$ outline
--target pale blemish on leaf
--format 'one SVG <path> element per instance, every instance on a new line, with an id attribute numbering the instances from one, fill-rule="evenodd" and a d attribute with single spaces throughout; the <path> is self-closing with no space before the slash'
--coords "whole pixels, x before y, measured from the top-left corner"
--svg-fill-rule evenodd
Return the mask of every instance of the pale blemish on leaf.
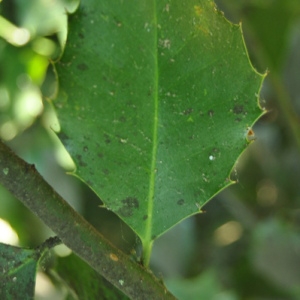
<path id="1" fill-rule="evenodd" d="M 203 10 L 202 9 L 199 5 L 195 5 L 194 8 L 194 10 L 197 16 L 200 16 L 201 15 Z"/>
<path id="2" fill-rule="evenodd" d="M 213 117 L 214 113 L 214 109 L 213 111 L 212 109 L 208 111 L 208 115 L 211 117 Z"/>
<path id="3" fill-rule="evenodd" d="M 171 45 L 171 41 L 168 39 L 163 39 L 165 40 L 160 39 L 159 41 L 159 45 L 163 48 L 165 48 L 170 49 Z"/>
<path id="4" fill-rule="evenodd" d="M 170 4 L 166 4 L 165 9 L 164 7 L 164 12 L 165 10 L 168 14 L 170 10 Z"/>
<path id="5" fill-rule="evenodd" d="M 110 259 L 116 262 L 119 260 L 118 256 L 115 254 L 114 253 L 110 253 L 109 258 L 110 256 Z"/>
<path id="6" fill-rule="evenodd" d="M 126 144 L 128 140 L 126 139 L 122 139 L 121 137 L 120 141 L 122 144 Z"/>
<path id="7" fill-rule="evenodd" d="M 256 138 L 255 134 L 252 128 L 250 127 L 247 128 L 246 136 L 246 140 L 249 142 L 251 142 L 255 140 Z"/>

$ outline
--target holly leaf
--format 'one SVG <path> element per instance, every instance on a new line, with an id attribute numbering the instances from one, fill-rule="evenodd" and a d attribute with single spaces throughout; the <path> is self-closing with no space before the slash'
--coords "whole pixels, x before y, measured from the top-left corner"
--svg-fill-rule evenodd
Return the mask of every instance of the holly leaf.
<path id="1" fill-rule="evenodd" d="M 231 184 L 230 173 L 236 161 L 248 144 L 247 135 L 252 136 L 252 132 L 247 129 L 262 113 L 258 103 L 258 95 L 263 77 L 254 70 L 249 61 L 242 36 L 241 27 L 228 22 L 216 8 L 213 1 L 203 0 L 121 1 L 117 0 L 91 1 L 82 0 L 78 10 L 69 20 L 69 34 L 64 53 L 61 59 L 56 65 L 60 89 L 55 104 L 62 129 L 60 137 L 77 165 L 75 174 L 89 185 L 103 201 L 106 207 L 120 216 L 140 237 L 144 246 L 145 256 L 149 258 L 152 241 L 180 221 L 201 211 L 201 207 L 220 191 Z"/>
<path id="2" fill-rule="evenodd" d="M 0 243 L 0 266 L 1 270 L 0 281 L 0 299 L 33 299 L 34 295 L 37 266 L 40 256 L 38 252 L 34 249 L 30 249 L 20 248 Z"/>
<path id="3" fill-rule="evenodd" d="M 74 254 L 62 258 L 57 256 L 56 261 L 55 270 L 56 274 L 62 278 L 64 283 L 68 287 L 70 298 L 72 294 L 76 299 L 109 299 L 113 300 L 116 299 L 125 300 L 129 299 L 121 291 L 117 289 L 94 270 L 87 264 Z M 120 284 L 122 284 L 122 280 L 120 280 Z"/>

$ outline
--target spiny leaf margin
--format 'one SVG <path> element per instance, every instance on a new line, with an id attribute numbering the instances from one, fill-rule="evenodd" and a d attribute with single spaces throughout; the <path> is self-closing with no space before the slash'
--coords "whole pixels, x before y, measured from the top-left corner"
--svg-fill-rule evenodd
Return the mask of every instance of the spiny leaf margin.
<path id="1" fill-rule="evenodd" d="M 61 138 L 77 164 L 76 175 L 88 184 L 99 196 L 107 207 L 119 215 L 141 238 L 145 248 L 149 247 L 154 239 L 183 219 L 200 211 L 202 206 L 221 190 L 233 183 L 228 177 L 236 160 L 247 146 L 247 129 L 262 113 L 258 103 L 258 94 L 264 77 L 252 68 L 245 48 L 240 26 L 229 23 L 215 8 L 213 1 L 184 1 L 136 2 L 125 5 L 118 1 L 96 1 L 82 2 L 77 13 L 70 21 L 70 30 L 65 52 L 61 61 L 56 65 L 60 83 L 60 91 L 55 104 L 62 127 Z"/>

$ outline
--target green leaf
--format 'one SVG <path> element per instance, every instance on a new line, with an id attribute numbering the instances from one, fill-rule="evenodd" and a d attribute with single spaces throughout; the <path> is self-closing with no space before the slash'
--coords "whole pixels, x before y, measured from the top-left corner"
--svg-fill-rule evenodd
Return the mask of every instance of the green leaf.
<path id="1" fill-rule="evenodd" d="M 17 299 L 33 299 L 34 295 L 37 264 L 40 257 L 37 253 L 36 250 L 20 248 L 0 243 L 0 267 L 1 271 L 0 276 L 0 299 L 14 300 Z"/>
<path id="2" fill-rule="evenodd" d="M 65 283 L 72 292 L 73 293 L 69 295 L 77 296 L 76 300 L 77 299 L 87 299 L 91 300 L 96 299 L 108 299 L 112 300 L 117 299 L 128 299 L 125 295 L 108 282 L 88 265 L 74 254 L 72 254 L 67 257 L 63 258 L 57 258 L 55 270 L 58 275 L 62 277 Z"/>
<path id="3" fill-rule="evenodd" d="M 23 299 L 21 300 L 33 299 L 34 295 L 37 265 L 42 255 L 55 246 L 61 244 L 59 237 L 51 237 L 35 249 L 26 249 L 0 243 L 0 299 L 13 300 Z"/>
<path id="4" fill-rule="evenodd" d="M 199 276 L 189 279 L 176 278 L 166 279 L 166 285 L 171 292 L 175 295 L 178 300 L 182 300 L 186 299 L 193 300 L 203 299 L 208 300 L 236 300 L 237 296 L 231 291 L 222 291 L 221 285 L 218 280 L 215 270 L 211 269 L 205 272 Z"/>
<path id="5" fill-rule="evenodd" d="M 296 293 L 299 295 L 300 270 L 296 266 L 300 265 L 299 249 L 300 251 L 300 240 L 299 233 L 291 228 L 289 228 L 283 223 L 273 219 L 257 225 L 252 233 L 253 235 L 253 239 L 251 245 L 251 266 L 252 266 L 277 286 L 287 290 L 287 291 Z"/>
<path id="6" fill-rule="evenodd" d="M 96 192 L 108 208 L 120 216 L 140 237 L 148 259 L 153 240 L 183 219 L 200 211 L 202 206 L 221 190 L 233 183 L 228 177 L 236 160 L 247 145 L 247 128 L 262 114 L 257 99 L 263 76 L 254 71 L 250 64 L 244 44 L 240 26 L 230 24 L 216 9 L 213 2 L 208 0 L 120 1 L 84 1 L 80 5 L 76 14 L 70 17 L 68 39 L 63 57 L 56 65 L 60 86 L 60 90 L 56 105 L 62 128 L 60 136 L 77 165 L 76 174 Z"/>

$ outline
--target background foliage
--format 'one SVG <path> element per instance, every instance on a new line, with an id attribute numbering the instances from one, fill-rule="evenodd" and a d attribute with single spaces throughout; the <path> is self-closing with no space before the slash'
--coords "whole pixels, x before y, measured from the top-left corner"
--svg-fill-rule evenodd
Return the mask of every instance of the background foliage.
<path id="1" fill-rule="evenodd" d="M 299 165 L 300 135 L 299 121 L 300 103 L 299 79 L 300 59 L 298 52 L 300 44 L 300 8 L 297 0 L 239 1 L 220 1 L 216 3 L 225 13 L 227 17 L 236 23 L 242 21 L 246 42 L 253 65 L 262 73 L 267 69 L 270 73 L 265 82 L 262 92 L 263 106 L 270 110 L 254 128 L 257 139 L 239 161 L 233 176 L 239 180 L 237 184 L 224 191 L 204 207 L 206 213 L 195 216 L 181 223 L 156 241 L 151 266 L 159 275 L 164 277 L 171 290 L 183 299 L 236 299 L 296 299 L 300 297 L 300 273 L 299 269 L 300 253 L 299 223 L 300 219 Z M 68 3 L 70 11 L 74 8 L 71 1 L 30 1 L 31 5 L 22 6 L 22 1 L 4 1 L 0 5 L 1 15 L 16 25 L 28 28 L 32 37 L 31 42 L 16 47 L 13 41 L 7 41 L 5 31 L 1 31 L 0 50 L 0 134 L 18 154 L 36 165 L 41 174 L 95 226 L 127 254 L 139 249 L 135 236 L 127 226 L 113 214 L 101 208 L 94 209 L 99 205 L 97 197 L 76 179 L 66 175 L 64 169 L 71 167 L 55 136 L 47 129 L 50 124 L 55 124 L 55 117 L 47 101 L 42 101 L 41 95 L 48 97 L 54 93 L 54 76 L 50 67 L 47 72 L 48 59 L 57 57 L 66 26 L 66 17 L 63 13 L 62 2 Z M 34 247 L 44 241 L 49 235 L 49 230 L 1 187 L 0 218 L 8 223 L 18 235 L 15 241 L 19 246 Z M 66 288 L 58 285 L 54 288 L 56 276 L 46 270 L 53 283 L 48 282 L 50 298 L 66 296 Z M 46 278 L 40 274 L 37 285 L 36 298 L 47 299 L 38 290 Z M 44 268 L 54 263 L 49 257 L 44 263 Z M 0 229 L 1 240 L 5 241 L 4 229 Z M 35 108 L 33 115 L 28 112 Z"/>

